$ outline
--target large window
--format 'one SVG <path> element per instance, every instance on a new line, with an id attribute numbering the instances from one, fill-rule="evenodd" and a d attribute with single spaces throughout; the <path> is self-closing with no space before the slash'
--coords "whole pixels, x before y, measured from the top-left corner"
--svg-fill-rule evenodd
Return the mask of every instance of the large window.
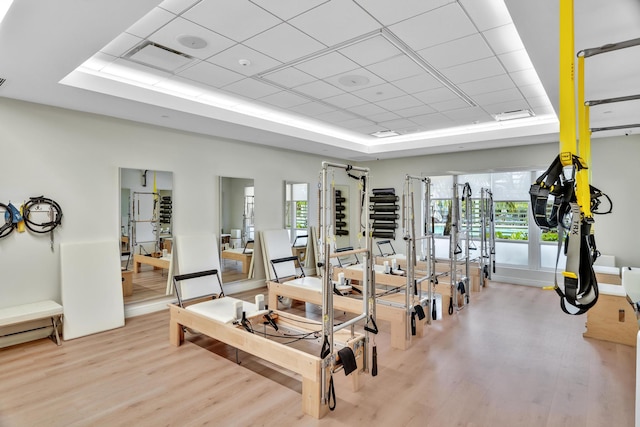
<path id="1" fill-rule="evenodd" d="M 502 240 L 511 240 L 528 241 L 529 227 L 529 203 L 522 201 L 496 201 L 494 204 L 494 216 L 495 238 Z"/>

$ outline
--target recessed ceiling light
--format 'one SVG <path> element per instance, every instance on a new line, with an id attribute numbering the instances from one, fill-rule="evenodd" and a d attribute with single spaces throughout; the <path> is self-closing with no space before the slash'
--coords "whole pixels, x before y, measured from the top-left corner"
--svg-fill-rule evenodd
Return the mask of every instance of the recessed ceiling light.
<path id="1" fill-rule="evenodd" d="M 348 87 L 352 87 L 365 85 L 369 83 L 370 81 L 368 77 L 360 75 L 346 75 L 339 78 L 338 81 L 341 84 Z"/>
<path id="2" fill-rule="evenodd" d="M 191 49 L 203 49 L 208 45 L 207 41 L 201 38 L 196 36 L 186 35 L 181 35 L 176 38 L 179 43 L 184 46 Z"/>
<path id="3" fill-rule="evenodd" d="M 391 130 L 384 130 L 382 131 L 378 131 L 371 134 L 373 136 L 380 138 L 395 136 L 397 136 L 400 134 L 396 132 Z"/>

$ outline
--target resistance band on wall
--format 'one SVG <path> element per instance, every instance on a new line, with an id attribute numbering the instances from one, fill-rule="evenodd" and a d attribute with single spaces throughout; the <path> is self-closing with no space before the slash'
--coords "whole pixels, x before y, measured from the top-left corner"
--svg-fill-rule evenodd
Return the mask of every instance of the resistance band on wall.
<path id="1" fill-rule="evenodd" d="M 41 196 L 32 197 L 18 209 L 10 203 L 6 205 L 0 203 L 0 215 L 4 210 L 4 223 L 0 228 L 0 238 L 5 237 L 11 233 L 14 229 L 18 229 L 19 232 L 24 231 L 24 226 L 32 232 L 39 234 L 50 233 L 51 241 L 51 248 L 53 251 L 53 230 L 61 224 L 63 214 L 60 205 L 52 199 Z"/>

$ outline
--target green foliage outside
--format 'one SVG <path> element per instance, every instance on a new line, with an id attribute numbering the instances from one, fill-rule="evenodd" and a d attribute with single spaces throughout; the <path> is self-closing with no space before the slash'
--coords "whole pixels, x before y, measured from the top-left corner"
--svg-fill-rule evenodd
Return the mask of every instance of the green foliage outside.
<path id="1" fill-rule="evenodd" d="M 555 231 L 546 231 L 548 232 L 543 232 L 541 235 L 541 240 L 545 242 L 557 242 L 558 240 L 558 233 Z"/>

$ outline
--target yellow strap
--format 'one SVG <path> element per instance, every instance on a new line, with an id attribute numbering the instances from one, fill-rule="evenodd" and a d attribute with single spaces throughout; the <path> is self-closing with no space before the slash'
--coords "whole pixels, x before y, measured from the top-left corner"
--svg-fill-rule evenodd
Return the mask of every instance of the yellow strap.
<path id="1" fill-rule="evenodd" d="M 590 176 L 590 141 L 589 118 L 589 107 L 585 105 L 584 86 L 584 56 L 580 55 L 578 58 L 578 98 L 579 124 L 579 154 L 587 169 L 582 169 L 576 173 L 576 197 L 581 210 L 582 215 L 586 219 L 592 218 L 589 180 Z"/>
<path id="2" fill-rule="evenodd" d="M 562 274 L 565 277 L 576 279 L 578 278 L 577 274 L 573 272 L 563 271 Z"/>
<path id="3" fill-rule="evenodd" d="M 576 122 L 575 103 L 574 74 L 574 34 L 573 11 L 573 0 L 560 0 L 560 44 L 559 49 L 560 55 L 559 60 L 560 70 L 559 83 L 560 95 L 559 99 L 560 113 L 560 131 L 559 135 L 560 143 L 560 153 L 569 153 L 576 154 L 576 135 L 575 126 Z M 565 163 L 566 157 L 561 157 L 562 163 L 566 166 L 572 164 L 569 156 L 569 163 Z"/>

